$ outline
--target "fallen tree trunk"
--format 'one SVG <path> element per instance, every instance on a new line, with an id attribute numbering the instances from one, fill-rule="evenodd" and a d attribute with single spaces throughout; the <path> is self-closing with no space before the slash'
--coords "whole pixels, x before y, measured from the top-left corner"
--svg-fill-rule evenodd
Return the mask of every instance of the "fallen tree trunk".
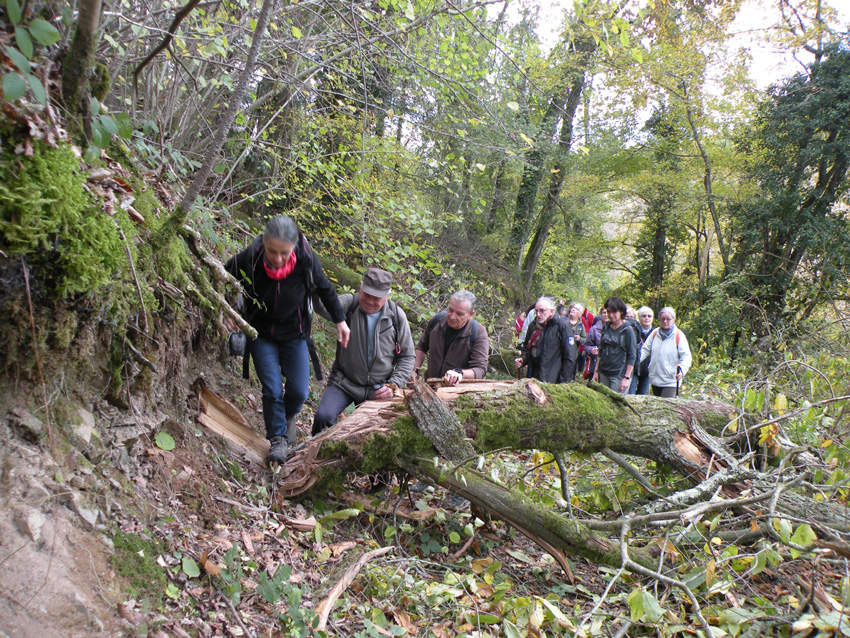
<path id="1" fill-rule="evenodd" d="M 791 450 L 778 469 L 766 475 L 738 462 L 730 450 L 709 432 L 722 432 L 731 419 L 739 417 L 731 406 L 719 402 L 663 399 L 652 397 L 625 397 L 597 384 L 550 385 L 527 379 L 519 382 L 499 381 L 465 381 L 455 387 L 438 387 L 436 394 L 417 382 L 415 387 L 388 400 L 365 402 L 338 424 L 296 448 L 278 478 L 278 498 L 295 496 L 323 484 L 339 486 L 342 473 L 352 469 L 366 474 L 396 467 L 464 496 L 480 509 L 508 522 L 549 552 L 570 575 L 567 555 L 580 555 L 595 563 L 623 566 L 623 530 L 648 519 L 692 521 L 702 510 L 696 506 L 680 512 L 639 515 L 633 513 L 609 526 L 600 521 L 581 522 L 540 507 L 519 491 L 513 490 L 466 466 L 486 453 L 508 449 L 546 449 L 556 454 L 563 451 L 600 452 L 615 459 L 618 452 L 664 462 L 699 485 L 656 502 L 661 509 L 682 507 L 701 499 L 710 510 L 733 508 L 751 515 L 751 521 L 765 519 L 763 532 L 777 540 L 772 525 L 779 518 L 811 523 L 820 532 L 816 545 L 841 555 L 850 555 L 846 535 L 850 530 L 850 516 L 839 504 L 816 500 L 803 490 L 810 467 L 818 462 L 814 455 L 799 448 Z M 648 550 L 628 547 L 632 566 L 652 572 L 655 560 Z M 621 539 L 614 541 L 592 530 L 620 528 Z M 721 507 L 712 507 L 714 495 L 726 497 Z M 768 514 L 751 508 L 769 501 Z"/>
<path id="2" fill-rule="evenodd" d="M 734 463 L 732 456 L 709 431 L 719 431 L 736 414 L 731 406 L 717 402 L 660 399 L 653 397 L 618 395 L 597 384 L 585 385 L 576 383 L 559 385 L 541 384 L 531 378 L 516 382 L 478 382 L 437 389 L 437 396 L 453 408 L 476 452 L 485 453 L 504 448 L 562 451 L 600 452 L 606 449 L 663 462 L 698 483 L 706 475 Z M 434 457 L 434 445 L 417 428 L 403 404 L 404 393 L 399 393 L 392 400 L 364 402 L 350 415 L 299 449 L 286 465 L 280 486 L 283 493 L 291 496 L 302 493 L 317 484 L 323 475 L 349 469 L 371 472 L 395 466 L 400 457 Z"/>

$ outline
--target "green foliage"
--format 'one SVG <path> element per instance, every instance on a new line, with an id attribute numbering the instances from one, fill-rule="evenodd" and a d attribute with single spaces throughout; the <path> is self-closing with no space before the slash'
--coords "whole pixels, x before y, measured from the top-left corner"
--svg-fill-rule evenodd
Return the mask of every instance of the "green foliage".
<path id="1" fill-rule="evenodd" d="M 40 17 L 33 18 L 26 23 L 22 22 L 23 16 L 18 0 L 6 0 L 6 14 L 14 27 L 16 47 L 5 46 L 4 50 L 18 71 L 7 72 L 2 79 L 4 101 L 15 101 L 24 96 L 29 87 L 33 96 L 42 105 L 48 104 L 45 88 L 40 79 L 32 73 L 30 62 L 35 54 L 34 42 L 46 47 L 55 44 L 60 38 L 59 32 L 52 24 Z"/>
<path id="2" fill-rule="evenodd" d="M 99 159 L 101 150 L 107 148 L 115 136 L 129 140 L 133 132 L 133 126 L 128 113 L 118 113 L 114 116 L 106 112 L 105 108 L 97 98 L 93 96 L 89 100 L 89 118 L 91 133 L 85 155 L 87 161 L 94 163 Z"/>
<path id="3" fill-rule="evenodd" d="M 302 606 L 302 590 L 297 586 L 289 583 L 291 569 L 290 565 L 279 565 L 272 575 L 267 569 L 259 573 L 259 580 L 256 590 L 268 604 L 273 607 L 275 616 L 280 623 L 281 630 L 288 636 L 304 637 L 313 635 L 324 636 L 324 632 L 314 631 L 319 619 L 313 610 Z M 258 567 L 255 562 L 241 551 L 238 543 L 232 546 L 225 555 L 223 560 L 225 567 L 218 576 L 222 590 L 236 606 L 240 603 L 244 589 L 242 582 L 246 571 L 255 571 Z M 284 606 L 281 610 L 281 601 Z"/>
<path id="4" fill-rule="evenodd" d="M 737 241 L 736 271 L 747 273 L 747 285 L 736 293 L 764 314 L 754 313 L 753 322 L 761 326 L 758 333 L 763 336 L 770 329 L 765 324 L 781 325 L 788 315 L 794 318 L 845 289 L 850 269 L 850 250 L 845 239 L 850 228 L 846 208 L 840 201 L 848 186 L 846 177 L 850 156 L 845 140 L 850 133 L 850 55 L 844 42 L 828 44 L 822 58 L 807 70 L 773 88 L 760 107 L 754 123 L 741 137 L 739 143 L 748 157 L 748 174 L 760 187 L 760 192 L 732 209 Z"/>

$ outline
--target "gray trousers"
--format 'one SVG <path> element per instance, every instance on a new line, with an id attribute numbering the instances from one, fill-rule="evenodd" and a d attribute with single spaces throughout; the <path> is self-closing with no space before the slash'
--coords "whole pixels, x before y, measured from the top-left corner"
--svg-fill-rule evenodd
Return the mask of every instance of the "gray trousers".
<path id="1" fill-rule="evenodd" d="M 599 383 L 608 387 L 616 392 L 620 392 L 620 384 L 623 378 L 622 376 L 610 377 L 604 373 L 600 371 L 599 374 Z"/>
<path id="2" fill-rule="evenodd" d="M 675 387 L 663 387 L 652 385 L 651 388 L 652 395 L 661 397 L 674 398 L 677 396 L 677 391 Z"/>

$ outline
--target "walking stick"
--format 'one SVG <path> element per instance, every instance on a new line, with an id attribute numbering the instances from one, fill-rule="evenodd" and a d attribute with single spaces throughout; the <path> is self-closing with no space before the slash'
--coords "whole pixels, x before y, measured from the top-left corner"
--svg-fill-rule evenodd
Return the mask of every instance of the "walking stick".
<path id="1" fill-rule="evenodd" d="M 676 374 L 676 397 L 678 397 L 679 393 L 680 379 L 679 375 L 681 374 L 681 367 L 677 365 Z"/>

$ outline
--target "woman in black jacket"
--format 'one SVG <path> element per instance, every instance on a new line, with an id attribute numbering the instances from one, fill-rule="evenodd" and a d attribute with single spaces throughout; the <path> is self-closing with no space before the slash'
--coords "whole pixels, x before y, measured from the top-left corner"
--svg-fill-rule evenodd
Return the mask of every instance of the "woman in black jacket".
<path id="1" fill-rule="evenodd" d="M 290 442 L 294 443 L 295 419 L 308 395 L 310 362 L 307 343 L 311 326 L 310 297 L 315 289 L 337 327 L 337 340 L 344 349 L 348 345 L 349 331 L 336 291 L 323 272 L 320 262 L 294 221 L 289 216 L 278 216 L 268 221 L 262 235 L 226 263 L 225 268 L 241 282 L 246 299 L 244 314 L 247 322 L 257 330 L 259 337 L 248 345 L 262 389 L 263 413 L 267 436 L 271 443 L 268 460 L 280 463 L 285 463 Z M 235 329 L 235 324 L 229 319 L 224 322 L 230 330 Z M 285 391 L 282 383 L 286 377 Z"/>

